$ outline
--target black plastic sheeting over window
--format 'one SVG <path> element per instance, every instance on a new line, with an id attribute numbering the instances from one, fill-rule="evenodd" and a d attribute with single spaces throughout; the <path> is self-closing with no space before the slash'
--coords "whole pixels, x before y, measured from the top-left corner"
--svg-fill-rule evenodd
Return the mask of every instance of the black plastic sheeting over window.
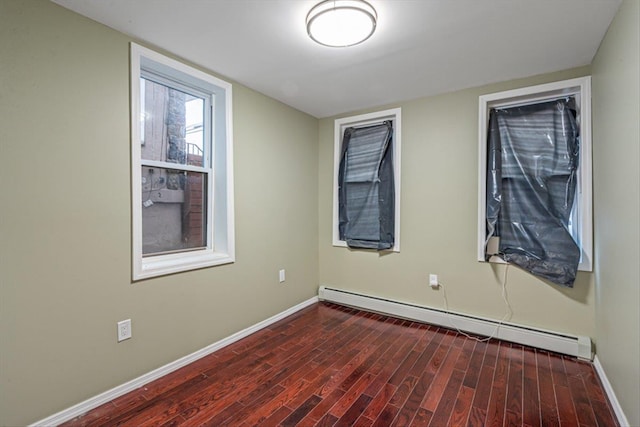
<path id="1" fill-rule="evenodd" d="M 572 287 L 575 280 L 581 253 L 568 228 L 575 197 L 577 173 L 579 158 L 579 131 L 576 119 L 575 99 L 571 97 L 530 105 L 490 110 L 488 139 L 486 212 L 487 228 L 487 243 L 491 237 L 499 237 L 498 256 L 540 277 L 557 284 Z M 487 252 L 487 260 L 492 255 Z"/>
<path id="2" fill-rule="evenodd" d="M 393 156 L 393 127 L 391 121 L 386 121 L 381 124 L 358 128 L 350 127 L 344 130 L 339 171 L 339 238 L 345 241 L 349 247 L 382 250 L 388 250 L 394 247 L 395 207 Z"/>

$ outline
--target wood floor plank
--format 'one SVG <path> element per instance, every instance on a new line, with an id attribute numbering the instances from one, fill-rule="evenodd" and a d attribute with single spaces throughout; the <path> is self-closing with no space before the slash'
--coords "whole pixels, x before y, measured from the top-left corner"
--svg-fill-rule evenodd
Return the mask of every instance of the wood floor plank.
<path id="1" fill-rule="evenodd" d="M 282 426 L 284 427 L 297 425 L 301 419 L 305 417 L 313 408 L 319 404 L 323 400 L 318 396 L 312 395 L 301 405 L 294 411 L 282 422 Z"/>
<path id="2" fill-rule="evenodd" d="M 62 426 L 209 426 L 213 427 L 292 426 L 489 426 L 493 425 L 610 427 L 618 424 L 592 364 L 572 358 L 497 340 L 479 341 L 445 328 L 398 319 L 327 303 L 319 303 L 304 309 L 220 350 L 68 422 Z"/>
<path id="3" fill-rule="evenodd" d="M 496 357 L 499 346 L 497 341 L 493 341 L 486 342 L 485 354 L 480 371 L 470 413 L 468 421 L 468 425 L 473 426 L 484 426 L 493 383 L 493 379 L 495 372 Z"/>
<path id="4" fill-rule="evenodd" d="M 536 357 L 538 369 L 538 379 L 540 402 L 540 408 L 542 424 L 546 426 L 560 426 L 558 410 L 555 398 L 555 391 L 553 384 L 549 356 L 547 352 L 540 351 L 536 353 Z"/>
<path id="5" fill-rule="evenodd" d="M 359 349 L 356 348 L 351 351 L 340 358 L 332 365 L 336 368 L 332 372 L 331 376 L 321 383 L 314 392 L 320 396 L 323 397 L 329 394 L 339 387 L 339 383 L 343 380 L 345 376 L 352 372 L 353 366 L 348 364 L 355 358 L 358 357 Z M 343 366 L 350 370 L 347 374 L 342 370 Z"/>
<path id="6" fill-rule="evenodd" d="M 362 412 L 364 408 L 366 408 L 372 399 L 373 398 L 363 394 L 359 396 L 359 397 L 343 414 L 338 420 L 334 426 L 335 427 L 350 427 L 354 425 L 359 416 Z M 337 416 L 333 410 L 330 414 Z"/>
<path id="7" fill-rule="evenodd" d="M 317 427 L 330 427 L 334 426 L 337 421 L 337 419 L 333 416 L 329 414 L 327 414 L 320 420 L 319 420 L 317 424 L 314 425 Z"/>
<path id="8" fill-rule="evenodd" d="M 203 412 L 199 412 L 199 414 L 203 414 L 202 417 L 194 416 L 190 418 L 185 418 L 190 424 L 194 425 L 216 427 L 222 425 L 226 420 L 230 418 L 236 413 L 243 409 L 243 405 L 237 402 L 235 402 L 219 412 L 211 414 Z"/>
<path id="9" fill-rule="evenodd" d="M 509 361 L 507 357 L 508 351 L 510 344 L 505 342 L 501 342 L 495 369 L 489 405 L 487 412 L 487 420 L 486 425 L 489 427 L 495 427 L 502 426 L 504 422 L 506 399 L 506 389 L 509 370 Z"/>
<path id="10" fill-rule="evenodd" d="M 577 427 L 579 424 L 578 419 L 569 387 L 565 386 L 557 385 L 555 387 L 556 398 L 560 420 L 560 424 L 563 426 L 573 426 Z"/>
<path id="11" fill-rule="evenodd" d="M 179 415 L 160 425 L 160 427 L 176 427 L 181 425 L 185 422 L 184 418 Z"/>
<path id="12" fill-rule="evenodd" d="M 541 425 L 539 400 L 538 374 L 535 350 L 526 348 L 525 347 L 523 361 L 523 373 L 524 377 L 523 388 L 523 401 L 522 416 L 523 426 L 532 427 Z"/>
<path id="13" fill-rule="evenodd" d="M 291 410 L 285 406 L 281 407 L 270 416 L 266 419 L 261 421 L 259 425 L 262 427 L 273 427 L 280 426 L 282 421 L 291 414 Z M 213 427 L 215 426 L 210 426 Z"/>
<path id="14" fill-rule="evenodd" d="M 335 389 L 332 393 L 327 396 L 302 419 L 300 425 L 313 425 L 323 418 L 323 417 L 328 416 L 335 421 L 338 421 L 335 417 L 330 415 L 328 412 L 331 408 L 342 396 L 345 392 L 339 389 Z M 329 417 L 324 422 L 328 422 Z"/>
<path id="15" fill-rule="evenodd" d="M 475 406 L 472 406 L 469 418 L 466 426 L 473 427 L 484 427 L 487 414 L 485 409 L 480 408 Z"/>
<path id="16" fill-rule="evenodd" d="M 612 410 L 611 406 L 604 402 L 594 401 L 592 405 L 597 423 L 599 427 L 618 427 L 619 425 L 617 421 L 612 414 Z"/>
<path id="17" fill-rule="evenodd" d="M 182 368 L 169 374 L 150 384 L 143 386 L 141 396 L 148 400 L 153 397 L 168 391 L 176 387 L 180 387 L 186 382 L 194 378 L 200 377 L 202 381 L 206 380 L 206 375 L 201 372 L 206 369 L 210 365 L 199 364 L 198 369 L 188 369 Z M 118 399 L 113 403 L 119 406 L 116 402 Z"/>
<path id="18" fill-rule="evenodd" d="M 452 424 L 448 422 L 452 415 L 454 409 L 455 399 L 462 384 L 464 373 L 459 370 L 454 370 L 450 376 L 446 386 L 442 391 L 441 397 L 438 401 L 438 405 L 433 412 L 433 416 L 431 420 L 430 425 L 435 427 L 440 426 L 448 426 Z M 429 410 L 428 405 L 425 409 Z M 436 393 L 434 389 L 434 394 Z"/>
<path id="19" fill-rule="evenodd" d="M 328 382 L 331 377 L 336 374 L 339 370 L 339 366 L 332 365 L 324 367 L 324 371 L 311 382 L 307 382 L 307 387 L 300 392 L 290 403 L 292 407 L 296 407 L 300 405 L 304 401 L 310 397 L 316 394 L 317 391 L 321 389 L 322 385 Z M 302 379 L 306 379 L 306 377 Z"/>
<path id="20" fill-rule="evenodd" d="M 424 427 L 428 426 L 431 420 L 433 414 L 423 408 L 419 408 L 419 409 L 416 415 L 412 421 L 410 425 L 410 426 L 415 427 Z"/>
<path id="21" fill-rule="evenodd" d="M 409 425 L 420 409 L 420 406 L 431 384 L 433 377 L 433 373 L 426 370 L 421 373 L 421 375 L 404 405 L 402 409 L 398 415 L 396 423 L 400 425 Z"/>
<path id="22" fill-rule="evenodd" d="M 522 425 L 523 393 L 523 383 L 524 379 L 523 366 L 523 349 L 521 345 L 512 344 L 509 354 L 510 361 L 506 395 L 507 397 L 505 411 L 505 425 L 511 425 L 518 426 Z"/>
<path id="23" fill-rule="evenodd" d="M 434 419 L 436 414 L 436 409 L 448 386 L 449 381 L 452 376 L 453 369 L 458 357 L 462 350 L 460 347 L 452 347 L 438 369 L 435 373 L 430 387 L 427 391 L 422 403 L 420 406 L 425 409 L 434 413 Z M 458 391 L 456 387 L 455 394 L 450 397 L 454 398 Z M 460 374 L 461 380 L 463 375 Z"/>
<path id="24" fill-rule="evenodd" d="M 397 336 L 396 334 L 387 334 L 388 327 L 371 344 L 370 349 L 364 350 L 360 353 L 364 356 L 368 356 L 356 368 L 353 372 L 340 383 L 339 387 L 347 392 L 362 376 L 368 373 L 372 378 L 377 375 L 376 370 L 380 370 L 382 368 L 373 369 L 380 366 L 378 361 L 384 353 L 386 353 L 396 340 Z"/>
<path id="25" fill-rule="evenodd" d="M 355 402 L 359 400 L 366 401 L 368 403 L 372 398 L 362 393 L 367 386 L 372 381 L 373 377 L 371 374 L 367 373 L 352 387 L 348 389 L 345 393 L 331 409 L 330 413 L 339 419 L 342 418 L 346 411 L 350 409 Z"/>
<path id="26" fill-rule="evenodd" d="M 286 402 L 298 393 L 306 384 L 304 380 L 300 379 L 300 380 L 288 388 L 285 388 L 282 392 L 277 395 L 270 401 L 264 404 L 259 411 L 254 411 L 244 420 L 251 425 L 258 425 L 263 422 L 282 407 L 286 405 Z"/>
<path id="27" fill-rule="evenodd" d="M 400 408 L 404 405 L 411 391 L 414 387 L 417 381 L 417 378 L 413 376 L 406 376 L 398 387 L 395 393 L 392 397 L 389 403 L 390 404 Z"/>
<path id="28" fill-rule="evenodd" d="M 372 420 L 376 420 L 382 411 L 388 403 L 393 395 L 396 393 L 397 388 L 391 384 L 387 383 L 382 386 L 381 390 L 375 395 L 375 396 L 364 411 L 362 416 L 368 418 Z"/>
<path id="29" fill-rule="evenodd" d="M 238 397 L 242 395 L 247 389 L 252 389 L 253 385 L 250 379 L 246 378 L 241 380 L 233 379 L 226 379 L 219 383 L 214 383 L 200 392 L 192 395 L 181 402 L 177 407 L 183 417 L 194 424 L 209 419 L 213 413 L 224 412 L 226 408 L 236 403 Z M 256 375 L 270 371 L 273 367 L 268 364 L 264 364 L 260 368 L 255 370 Z"/>
<path id="30" fill-rule="evenodd" d="M 366 394 L 373 397 L 389 382 L 397 370 L 401 367 L 408 356 L 415 348 L 416 343 L 425 340 L 426 329 L 410 329 L 407 331 L 402 331 L 402 339 L 396 343 L 396 347 L 392 348 L 392 352 L 388 353 L 388 357 L 384 357 L 385 364 L 376 377 L 364 392 Z M 408 366 L 411 362 L 407 362 Z"/>
<path id="31" fill-rule="evenodd" d="M 576 367 L 580 374 L 585 384 L 590 402 L 608 402 L 608 401 L 601 383 L 596 374 L 594 367 L 583 363 L 579 363 Z"/>
<path id="32" fill-rule="evenodd" d="M 428 369 L 434 373 L 439 369 L 450 349 L 453 338 L 447 334 L 445 330 L 439 329 L 434 333 L 436 334 L 409 371 L 408 375 L 418 377 L 424 369 Z"/>
<path id="33" fill-rule="evenodd" d="M 481 370 L 487 346 L 487 342 L 477 342 L 472 355 L 471 356 L 464 380 L 463 385 L 472 389 L 475 389 Z"/>
<path id="34" fill-rule="evenodd" d="M 587 394 L 584 383 L 580 377 L 572 376 L 568 378 L 569 383 L 569 387 L 576 410 L 579 423 L 582 425 L 596 425 L 595 415 Z"/>
<path id="35" fill-rule="evenodd" d="M 240 424 L 250 416 L 255 410 L 255 408 L 261 408 L 283 392 L 284 387 L 277 385 L 269 390 L 258 399 L 252 402 L 252 406 L 244 406 L 220 425 L 225 426 L 235 426 Z"/>
<path id="36" fill-rule="evenodd" d="M 459 426 L 461 427 L 466 425 L 468 420 L 469 414 L 474 393 L 474 390 L 471 388 L 463 385 L 460 389 L 454 405 L 454 409 L 449 423 L 450 426 Z"/>
<path id="37" fill-rule="evenodd" d="M 320 395 L 339 387 L 345 391 L 349 389 L 353 382 L 366 372 L 367 363 L 371 363 L 370 355 L 374 355 L 377 350 L 381 350 L 376 334 L 380 335 L 384 332 L 377 332 L 363 335 L 361 342 L 356 346 L 357 353 L 343 363 L 339 371 L 325 384 L 321 388 Z M 339 414 L 332 414 L 339 418 Z"/>
<path id="38" fill-rule="evenodd" d="M 423 347 L 419 346 L 414 348 L 395 371 L 390 378 L 388 382 L 398 388 L 391 401 L 391 404 L 401 407 L 416 383 L 419 376 L 424 368 L 434 356 L 434 351 L 439 348 L 439 345 L 446 333 L 438 329 L 432 330 L 428 329 L 425 334 L 425 339 L 429 340 L 429 344 Z M 440 357 L 436 363 L 440 364 Z"/>
<path id="39" fill-rule="evenodd" d="M 476 345 L 476 341 L 472 339 L 465 337 L 462 346 L 462 351 L 459 356 L 455 366 L 455 369 L 462 371 L 466 371 L 469 365 L 472 356 L 475 352 L 474 351 Z"/>
<path id="40" fill-rule="evenodd" d="M 387 404 L 373 424 L 372 427 L 387 427 L 391 426 L 396 416 L 399 411 L 399 407 L 391 404 Z"/>
<path id="41" fill-rule="evenodd" d="M 308 353 L 307 357 L 299 357 L 291 359 L 287 359 L 288 364 L 284 362 L 276 365 L 265 371 L 260 372 L 256 371 L 251 381 L 246 381 L 240 384 L 236 384 L 236 387 L 234 391 L 236 396 L 243 396 L 236 399 L 244 405 L 250 406 L 265 393 L 278 384 L 286 386 L 286 380 L 295 381 L 299 378 L 295 374 L 307 368 L 310 360 L 318 353 L 314 350 Z"/>
<path id="42" fill-rule="evenodd" d="M 557 354 L 549 353 L 549 357 L 553 381 L 554 385 L 556 385 L 564 387 L 568 387 L 568 383 L 563 361 L 562 356 Z"/>
<path id="43" fill-rule="evenodd" d="M 374 422 L 374 421 L 362 416 L 359 416 L 353 424 L 352 427 L 370 427 Z"/>
<path id="44" fill-rule="evenodd" d="M 425 338 L 415 342 L 414 350 L 420 352 L 424 352 L 427 347 L 430 343 L 431 339 L 438 329 L 438 327 L 436 326 L 417 323 L 415 322 L 405 321 L 405 324 L 408 328 L 413 329 L 422 336 Z"/>

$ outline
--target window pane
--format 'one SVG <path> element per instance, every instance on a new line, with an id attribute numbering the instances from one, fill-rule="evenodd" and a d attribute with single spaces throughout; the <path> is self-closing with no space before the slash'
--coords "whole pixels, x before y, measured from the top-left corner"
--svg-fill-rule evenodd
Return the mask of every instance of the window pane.
<path id="1" fill-rule="evenodd" d="M 143 254 L 148 255 L 206 247 L 206 227 L 205 223 L 207 202 L 206 197 L 207 174 L 203 173 L 142 166 L 142 218 Z"/>
<path id="2" fill-rule="evenodd" d="M 141 78 L 141 102 L 143 126 L 142 130 L 143 140 L 141 150 L 143 159 L 198 166 L 204 166 L 204 104 L 204 99 L 143 78 Z"/>

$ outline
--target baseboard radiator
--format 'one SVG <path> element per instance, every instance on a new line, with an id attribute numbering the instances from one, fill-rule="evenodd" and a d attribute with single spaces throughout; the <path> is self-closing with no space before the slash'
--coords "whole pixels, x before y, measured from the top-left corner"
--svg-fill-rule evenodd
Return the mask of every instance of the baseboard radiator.
<path id="1" fill-rule="evenodd" d="M 553 332 L 505 322 L 501 324 L 495 320 L 442 310 L 399 301 L 395 301 L 349 291 L 321 286 L 319 290 L 319 300 L 325 301 L 401 318 L 427 323 L 452 329 L 457 328 L 468 333 L 484 336 L 493 336 L 499 339 L 538 348 L 573 356 L 585 360 L 593 360 L 592 347 L 590 338 L 585 336 L 575 336 Z"/>

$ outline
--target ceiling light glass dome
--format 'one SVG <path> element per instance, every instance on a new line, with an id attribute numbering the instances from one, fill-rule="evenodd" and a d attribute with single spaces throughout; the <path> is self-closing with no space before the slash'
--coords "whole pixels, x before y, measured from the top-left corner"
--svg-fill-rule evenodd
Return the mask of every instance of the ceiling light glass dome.
<path id="1" fill-rule="evenodd" d="M 325 0 L 312 8 L 308 14 L 306 20 L 307 31 L 310 37 L 319 44 L 331 47 L 344 47 L 356 45 L 368 39 L 375 31 L 377 20 L 377 14 L 374 8 L 364 0 Z"/>

